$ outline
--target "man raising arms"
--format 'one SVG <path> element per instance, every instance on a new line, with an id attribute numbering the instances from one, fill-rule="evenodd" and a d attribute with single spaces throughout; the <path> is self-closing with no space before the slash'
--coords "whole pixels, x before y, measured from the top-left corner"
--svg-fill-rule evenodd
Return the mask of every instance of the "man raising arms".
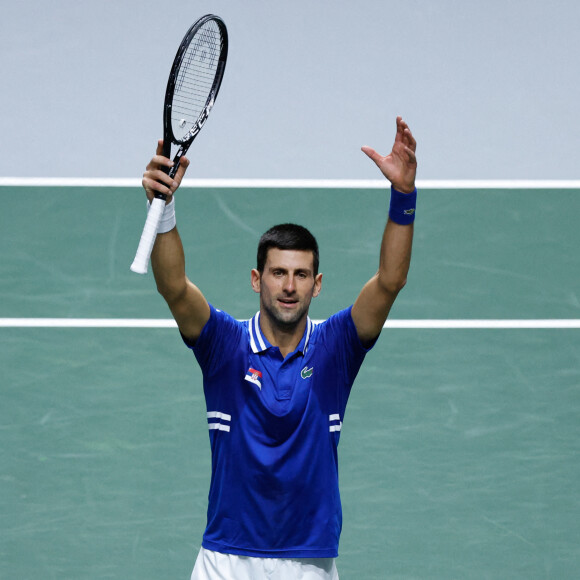
<path id="1" fill-rule="evenodd" d="M 395 141 L 391 152 L 384 157 L 368 146 L 361 148 L 391 183 L 391 205 L 380 248 L 378 271 L 363 287 L 354 304 L 315 326 L 308 316 L 310 301 L 320 293 L 322 283 L 317 242 L 309 231 L 295 224 L 282 224 L 269 229 L 259 241 L 256 268 L 251 271 L 251 286 L 259 296 L 259 310 L 251 320 L 240 322 L 209 304 L 200 289 L 186 277 L 184 251 L 175 223 L 174 195 L 190 162 L 183 157 L 174 181 L 161 169 L 173 163 L 162 155 L 161 141 L 142 179 L 149 200 L 157 191 L 170 196 L 151 258 L 156 285 L 172 312 L 186 345 L 192 349 L 202 370 L 212 459 L 207 525 L 191 580 L 319 579 L 337 580 L 336 561 L 342 518 L 338 481 L 337 448 L 349 393 L 366 354 L 378 338 L 397 295 L 406 282 L 410 262 L 416 194 L 416 142 L 406 123 L 398 116 Z"/>

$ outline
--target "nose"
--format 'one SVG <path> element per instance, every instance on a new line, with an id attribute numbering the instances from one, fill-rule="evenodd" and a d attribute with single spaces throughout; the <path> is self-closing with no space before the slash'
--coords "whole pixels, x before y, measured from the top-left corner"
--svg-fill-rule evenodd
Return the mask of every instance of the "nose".
<path id="1" fill-rule="evenodd" d="M 296 288 L 295 287 L 295 281 L 293 276 L 292 275 L 288 275 L 285 279 L 283 290 L 288 294 L 291 294 L 295 292 Z"/>

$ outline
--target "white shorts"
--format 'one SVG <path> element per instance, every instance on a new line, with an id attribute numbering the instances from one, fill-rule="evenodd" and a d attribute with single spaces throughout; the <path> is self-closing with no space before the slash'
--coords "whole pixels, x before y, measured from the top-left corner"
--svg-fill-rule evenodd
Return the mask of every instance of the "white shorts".
<path id="1" fill-rule="evenodd" d="M 339 578 L 334 558 L 305 558 L 295 559 L 251 557 L 220 553 L 213 551 L 207 550 L 202 547 L 198 555 L 192 575 L 190 580 L 338 580 Z"/>

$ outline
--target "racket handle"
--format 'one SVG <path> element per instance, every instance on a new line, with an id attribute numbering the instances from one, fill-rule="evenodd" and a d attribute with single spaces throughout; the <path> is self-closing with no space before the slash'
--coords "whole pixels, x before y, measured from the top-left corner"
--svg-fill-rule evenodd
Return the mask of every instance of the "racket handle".
<path id="1" fill-rule="evenodd" d="M 149 209 L 146 221 L 143 230 L 138 248 L 133 262 L 130 268 L 132 271 L 141 274 L 146 274 L 148 270 L 148 265 L 157 234 L 159 224 L 165 208 L 165 201 L 158 198 L 154 198 Z"/>

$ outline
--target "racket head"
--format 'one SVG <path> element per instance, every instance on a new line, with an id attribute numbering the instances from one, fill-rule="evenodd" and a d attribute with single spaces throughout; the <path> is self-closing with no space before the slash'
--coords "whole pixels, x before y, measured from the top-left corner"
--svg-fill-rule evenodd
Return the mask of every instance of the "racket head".
<path id="1" fill-rule="evenodd" d="M 211 13 L 202 17 L 193 24 L 185 35 L 176 54 L 167 83 L 164 108 L 164 152 L 166 157 L 170 156 L 171 143 L 186 149 L 202 128 L 216 99 L 224 74 L 228 50 L 228 35 L 226 26 L 221 18 Z"/>

